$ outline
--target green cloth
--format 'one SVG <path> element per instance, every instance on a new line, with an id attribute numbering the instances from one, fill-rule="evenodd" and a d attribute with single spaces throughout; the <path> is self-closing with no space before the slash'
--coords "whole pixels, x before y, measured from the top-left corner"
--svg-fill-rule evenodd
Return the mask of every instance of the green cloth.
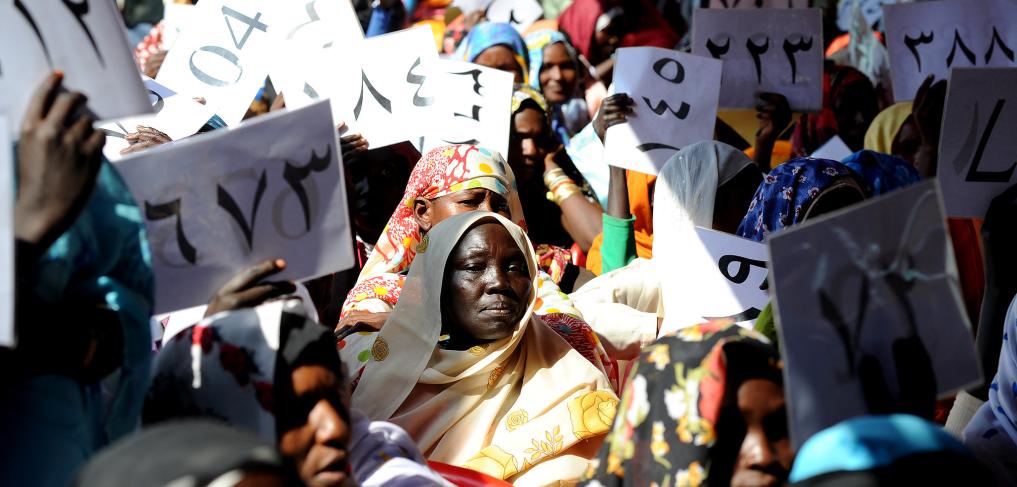
<path id="1" fill-rule="evenodd" d="M 635 217 L 633 216 L 628 219 L 620 219 L 604 213 L 602 217 L 603 227 L 603 234 L 601 246 L 602 273 L 607 273 L 626 266 L 637 257 L 636 244 L 634 230 Z"/>
<path id="2" fill-rule="evenodd" d="M 754 326 L 754 330 L 767 337 L 775 347 L 779 347 L 779 341 L 773 313 L 773 305 L 771 300 L 757 318 Z"/>

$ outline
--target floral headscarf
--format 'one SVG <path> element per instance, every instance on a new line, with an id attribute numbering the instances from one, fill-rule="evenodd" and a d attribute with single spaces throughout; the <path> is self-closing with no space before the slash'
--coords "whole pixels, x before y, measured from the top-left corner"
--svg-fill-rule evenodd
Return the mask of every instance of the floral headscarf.
<path id="1" fill-rule="evenodd" d="M 725 321 L 716 321 L 682 329 L 675 334 L 663 337 L 645 349 L 634 366 L 622 395 L 613 427 L 587 475 L 588 485 L 667 485 L 684 486 L 710 485 L 712 451 L 717 441 L 716 430 L 725 398 L 733 397 L 744 380 L 759 378 L 782 384 L 780 361 L 776 350 L 762 335 Z M 716 484 L 725 484 L 731 479 L 723 479 Z"/>
<path id="2" fill-rule="evenodd" d="M 855 187 L 865 196 L 869 196 L 869 191 L 864 183 L 853 171 L 843 164 L 832 160 L 803 157 L 794 159 L 774 168 L 766 175 L 751 201 L 746 215 L 736 232 L 738 236 L 757 241 L 763 241 L 772 233 L 802 221 L 810 208 L 820 195 L 828 191 L 844 187 Z"/>
<path id="3" fill-rule="evenodd" d="M 533 101 L 540 109 L 546 113 L 548 110 L 548 106 L 546 101 L 542 95 L 537 90 L 540 88 L 533 88 L 527 85 L 521 85 L 517 84 L 513 93 L 512 102 L 512 113 L 514 114 L 522 108 L 522 104 L 527 101 Z"/>
<path id="4" fill-rule="evenodd" d="M 516 29 L 507 23 L 498 23 L 486 22 L 474 26 L 462 43 L 460 47 L 463 53 L 463 58 L 469 62 L 473 62 L 484 50 L 497 45 L 503 45 L 509 48 L 513 52 L 515 59 L 522 71 L 523 83 L 528 83 L 528 66 L 526 44 Z"/>
<path id="5" fill-rule="evenodd" d="M 532 87 L 538 90 L 540 89 L 540 82 L 539 77 L 543 62 L 544 50 L 546 47 L 556 43 L 562 43 L 565 47 L 570 57 L 576 65 L 577 72 L 580 73 L 582 68 L 578 60 L 578 53 L 575 48 L 566 36 L 562 32 L 552 29 L 545 29 L 528 34 L 525 39 L 529 57 L 529 82 Z"/>
<path id="6" fill-rule="evenodd" d="M 431 200 L 467 189 L 486 188 L 508 198 L 513 222 L 525 228 L 525 224 L 512 173 L 507 163 L 499 153 L 473 145 L 446 145 L 437 147 L 423 155 L 411 173 L 401 203 L 390 218 L 375 247 L 361 271 L 358 282 L 386 273 L 399 273 L 407 269 L 412 261 L 421 238 L 419 226 L 413 217 L 413 208 L 416 197 Z"/>
<path id="7" fill-rule="evenodd" d="M 909 163 L 897 157 L 878 152 L 863 150 L 849 156 L 842 161 L 844 165 L 850 168 L 864 180 L 873 191 L 872 196 L 878 196 L 893 190 L 918 183 L 921 179 L 917 170 Z"/>

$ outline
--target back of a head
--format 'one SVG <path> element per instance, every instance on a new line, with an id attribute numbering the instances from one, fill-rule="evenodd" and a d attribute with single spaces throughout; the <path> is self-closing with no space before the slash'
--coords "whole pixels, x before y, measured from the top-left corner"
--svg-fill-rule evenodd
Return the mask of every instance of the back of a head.
<path id="1" fill-rule="evenodd" d="M 285 466 L 275 447 L 251 434 L 212 420 L 183 420 L 168 422 L 143 430 L 112 445 L 95 456 L 81 471 L 74 484 L 80 487 L 161 486 L 172 485 L 176 487 L 208 485 L 217 481 L 233 480 L 229 485 L 234 485 L 247 476 L 257 475 L 261 485 L 293 485 L 299 482 Z"/>
<path id="2" fill-rule="evenodd" d="M 833 487 L 919 485 L 993 485 L 994 481 L 990 470 L 976 459 L 966 447 L 937 425 L 915 416 L 895 414 L 884 416 L 867 416 L 849 419 L 818 433 L 808 440 L 799 450 L 790 479 L 793 485 Z"/>

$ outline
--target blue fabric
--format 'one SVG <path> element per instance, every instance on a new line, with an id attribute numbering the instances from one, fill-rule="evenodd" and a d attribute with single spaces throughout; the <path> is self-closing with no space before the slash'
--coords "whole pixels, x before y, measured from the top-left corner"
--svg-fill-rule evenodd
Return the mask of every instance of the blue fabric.
<path id="1" fill-rule="evenodd" d="M 365 35 L 366 38 L 374 37 L 394 31 L 393 21 L 397 16 L 397 11 L 395 7 L 391 9 L 387 9 L 380 7 L 372 9 L 372 13 Z"/>
<path id="2" fill-rule="evenodd" d="M 868 196 L 867 185 L 852 171 L 843 164 L 832 160 L 801 157 L 789 161 L 774 168 L 764 178 L 750 203 L 747 213 L 737 231 L 737 235 L 756 241 L 763 241 L 769 235 L 803 220 L 808 209 L 820 194 L 827 190 L 845 183 L 854 182 Z"/>
<path id="3" fill-rule="evenodd" d="M 462 43 L 463 57 L 466 61 L 473 62 L 485 49 L 498 45 L 505 45 L 512 50 L 525 78 L 528 70 L 527 53 L 525 43 L 519 33 L 509 23 L 498 23 L 487 22 L 475 25 Z"/>
<path id="4" fill-rule="evenodd" d="M 540 91 L 540 73 L 543 63 L 544 49 L 548 46 L 557 43 L 563 44 L 576 65 L 577 78 L 576 91 L 566 103 L 551 105 L 548 114 L 552 128 L 567 147 L 570 143 L 570 138 L 590 122 L 589 110 L 586 101 L 582 96 L 582 67 L 578 61 L 578 53 L 564 34 L 559 31 L 550 29 L 542 29 L 526 36 L 525 40 L 529 55 L 529 84 L 535 89 Z"/>
<path id="5" fill-rule="evenodd" d="M 149 380 L 152 344 L 149 324 L 154 294 L 154 280 L 141 212 L 124 182 L 111 164 L 104 160 L 88 203 L 73 225 L 55 241 L 35 265 L 35 294 L 43 301 L 58 306 L 70 297 L 83 297 L 102 302 L 119 315 L 124 339 L 124 360 L 119 369 L 100 383 L 84 385 L 62 376 L 39 376 L 11 386 L 5 392 L 6 402 L 0 405 L 0 437 L 50 463 L 36 467 L 62 470 L 63 474 L 46 474 L 57 485 L 67 485 L 67 479 L 94 450 L 136 429 Z M 6 456 L 0 463 L 0 470 L 31 479 L 33 465 L 20 463 L 16 457 Z M 30 325 L 51 327 L 57 340 L 61 327 L 80 326 L 85 324 L 72 323 L 35 323 Z M 33 438 L 32 443 L 46 446 L 32 449 L 10 438 Z M 40 485 L 33 477 L 31 484 Z"/>
<path id="6" fill-rule="evenodd" d="M 798 452 L 789 478 L 790 482 L 799 482 L 825 474 L 844 471 L 865 471 L 887 466 L 902 458 L 915 454 L 948 451 L 970 456 L 970 452 L 959 441 L 935 424 L 915 416 L 899 414 L 884 416 L 866 416 L 850 419 L 817 433 L 807 441 Z"/>
<path id="7" fill-rule="evenodd" d="M 906 187 L 919 182 L 921 178 L 917 170 L 909 163 L 897 157 L 869 150 L 862 150 L 845 158 L 842 163 L 851 169 L 863 179 L 873 191 L 873 196 L 878 196 L 899 188 Z"/>

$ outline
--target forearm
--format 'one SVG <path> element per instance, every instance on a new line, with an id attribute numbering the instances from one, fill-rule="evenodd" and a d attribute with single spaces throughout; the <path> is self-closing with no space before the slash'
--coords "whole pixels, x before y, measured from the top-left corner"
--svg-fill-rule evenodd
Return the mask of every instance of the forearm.
<path id="1" fill-rule="evenodd" d="M 771 163 L 772 153 L 775 145 L 774 141 L 764 140 L 757 139 L 754 149 L 754 162 L 759 170 L 764 173 L 769 173 L 772 168 Z"/>
<path id="2" fill-rule="evenodd" d="M 625 169 L 613 166 L 610 167 L 609 190 L 608 205 L 607 214 L 613 217 L 624 220 L 631 218 L 628 195 L 627 180 Z"/>
<path id="3" fill-rule="evenodd" d="M 602 217 L 603 211 L 599 205 L 588 200 L 582 192 L 577 192 L 558 203 L 563 215 L 563 224 L 574 240 L 584 252 L 588 252 L 593 241 L 602 230 Z"/>

